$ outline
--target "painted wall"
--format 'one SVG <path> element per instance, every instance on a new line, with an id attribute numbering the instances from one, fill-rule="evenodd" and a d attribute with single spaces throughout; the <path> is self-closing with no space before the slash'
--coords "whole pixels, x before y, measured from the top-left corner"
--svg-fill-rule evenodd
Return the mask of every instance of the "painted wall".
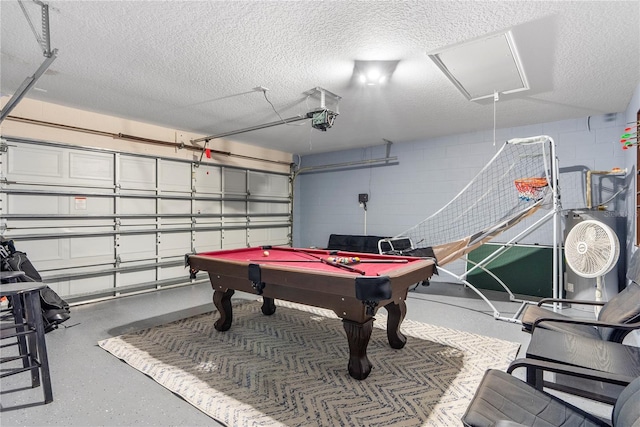
<path id="1" fill-rule="evenodd" d="M 564 210 L 585 208 L 586 204 L 585 189 L 586 170 L 609 170 L 615 167 L 628 169 L 625 177 L 602 179 L 594 177 L 594 201 L 605 200 L 629 182 L 632 187 L 606 205 L 613 215 L 634 216 L 633 203 L 635 172 L 635 150 L 621 150 L 619 139 L 628 120 L 628 113 L 617 113 L 518 127 L 500 129 L 496 131 L 496 144 L 493 143 L 493 130 L 482 131 L 391 145 L 390 156 L 398 156 L 397 164 L 358 167 L 301 174 L 296 179 L 294 200 L 294 245 L 325 247 L 331 233 L 394 236 L 413 226 L 439 209 L 456 195 L 492 157 L 504 141 L 513 138 L 547 134 L 555 140 L 559 159 L 562 206 Z M 303 156 L 300 160 L 301 167 L 359 161 L 385 157 L 387 146 L 380 145 L 369 148 Z M 518 243 L 548 245 L 552 243 L 552 224 L 549 222 Z M 506 241 L 519 230 L 535 221 L 543 212 L 501 235 L 496 241 Z M 369 193 L 367 216 L 357 200 L 359 193 Z M 459 262 L 450 269 L 462 273 L 464 265 Z"/>
<path id="2" fill-rule="evenodd" d="M 45 141 L 84 146 L 168 158 L 184 159 L 196 162 L 200 160 L 202 143 L 190 143 L 191 140 L 206 136 L 174 129 L 73 108 L 51 103 L 24 98 L 4 121 L 0 125 L 1 136 Z M 292 154 L 254 146 L 227 139 L 211 140 L 208 146 L 210 149 L 233 154 L 229 155 L 212 153 L 212 159 L 202 158 L 202 163 L 256 169 L 281 173 L 289 173 Z M 147 142 L 138 142 L 123 138 L 113 138 L 119 134 L 130 135 L 139 138 L 168 142 L 164 145 Z M 8 95 L 0 98 L 0 105 L 4 105 L 9 99 Z M 199 149 L 176 148 L 181 144 Z M 92 132 L 74 130 L 74 128 L 90 129 Z"/>

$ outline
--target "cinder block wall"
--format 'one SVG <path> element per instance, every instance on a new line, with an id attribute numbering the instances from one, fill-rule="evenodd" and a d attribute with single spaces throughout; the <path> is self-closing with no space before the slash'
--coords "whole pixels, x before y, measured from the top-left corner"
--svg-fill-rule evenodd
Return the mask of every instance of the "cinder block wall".
<path id="1" fill-rule="evenodd" d="M 616 215 L 628 216 L 628 255 L 633 249 L 635 230 L 635 203 L 636 149 L 622 150 L 619 140 L 632 112 L 635 117 L 639 102 L 637 90 L 626 112 L 592 116 L 535 125 L 500 129 L 496 130 L 496 144 L 493 143 L 493 129 L 391 145 L 390 156 L 399 158 L 396 164 L 364 166 L 302 174 L 297 177 L 295 184 L 294 213 L 294 245 L 301 247 L 315 246 L 324 247 L 331 233 L 348 234 L 396 235 L 411 227 L 439 209 L 452 199 L 492 157 L 506 139 L 548 134 L 556 141 L 560 170 L 560 182 L 563 210 L 585 208 L 585 174 L 587 170 L 609 170 L 615 167 L 627 168 L 627 175 L 621 185 L 628 185 L 628 189 L 608 205 Z M 365 148 L 301 156 L 302 167 L 350 162 L 386 157 L 386 144 Z M 552 226 L 549 222 L 518 243 L 548 245 L 552 243 Z M 500 236 L 496 241 L 506 241 L 519 230 L 534 222 L 541 213 Z M 358 203 L 358 193 L 368 193 L 367 213 Z M 465 266 L 459 262 L 450 269 L 461 274 Z M 606 187 L 602 195 L 611 194 Z"/>

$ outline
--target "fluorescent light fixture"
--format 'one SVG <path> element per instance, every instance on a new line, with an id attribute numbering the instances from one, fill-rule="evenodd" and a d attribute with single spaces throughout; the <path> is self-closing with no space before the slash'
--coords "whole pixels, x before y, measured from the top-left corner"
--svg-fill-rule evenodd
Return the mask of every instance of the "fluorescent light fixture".
<path id="1" fill-rule="evenodd" d="M 508 94 L 528 90 L 529 86 L 511 31 L 507 31 L 454 45 L 441 49 L 428 55 L 453 83 L 469 100 L 474 101 L 492 97 L 497 93 Z"/>
<path id="2" fill-rule="evenodd" d="M 354 77 L 363 84 L 370 86 L 383 85 L 389 81 L 399 61 L 400 60 L 386 61 L 368 61 L 356 60 L 354 67 Z"/>

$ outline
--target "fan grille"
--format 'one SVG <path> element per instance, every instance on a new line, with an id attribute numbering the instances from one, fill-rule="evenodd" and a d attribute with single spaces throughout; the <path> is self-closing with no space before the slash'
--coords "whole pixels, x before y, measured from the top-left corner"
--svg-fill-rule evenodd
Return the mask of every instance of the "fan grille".
<path id="1" fill-rule="evenodd" d="M 612 229 L 606 225 L 600 222 L 592 220 L 586 220 L 573 227 L 567 236 L 565 243 L 565 255 L 567 263 L 572 270 L 577 274 L 583 277 L 588 278 L 598 277 L 603 275 L 610 271 L 618 260 L 619 252 L 619 243 L 617 238 Z"/>

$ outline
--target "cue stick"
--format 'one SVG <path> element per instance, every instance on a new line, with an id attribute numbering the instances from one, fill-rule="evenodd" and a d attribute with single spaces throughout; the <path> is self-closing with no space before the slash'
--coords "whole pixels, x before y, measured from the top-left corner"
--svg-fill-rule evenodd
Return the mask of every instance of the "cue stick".
<path id="1" fill-rule="evenodd" d="M 356 272 L 362 275 L 366 275 L 366 272 L 362 270 L 352 267 L 346 264 L 344 264 L 333 262 L 323 258 L 320 258 L 320 261 L 325 264 L 340 268 L 343 268 L 351 271 Z"/>
<path id="2" fill-rule="evenodd" d="M 308 252 L 298 249 L 292 248 L 294 252 L 297 252 L 305 254 L 317 259 L 321 261 L 320 262 L 333 266 L 337 268 L 341 268 L 346 269 L 353 272 L 356 272 L 362 275 L 366 275 L 366 272 L 362 270 L 351 267 L 345 264 L 341 264 L 332 262 Z"/>

